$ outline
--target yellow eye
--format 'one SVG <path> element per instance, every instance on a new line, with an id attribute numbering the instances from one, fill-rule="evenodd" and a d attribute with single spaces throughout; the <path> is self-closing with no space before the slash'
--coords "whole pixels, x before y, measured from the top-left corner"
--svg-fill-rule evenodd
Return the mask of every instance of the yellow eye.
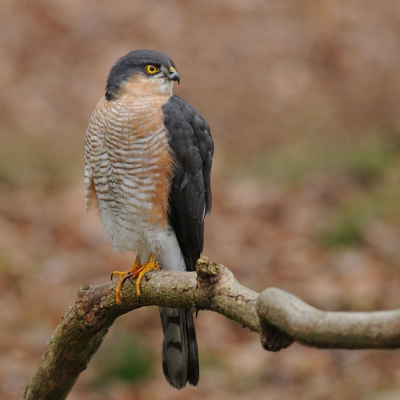
<path id="1" fill-rule="evenodd" d="M 150 64 L 145 67 L 145 70 L 147 73 L 152 75 L 157 73 L 158 71 L 159 73 L 159 68 L 155 65 Z"/>

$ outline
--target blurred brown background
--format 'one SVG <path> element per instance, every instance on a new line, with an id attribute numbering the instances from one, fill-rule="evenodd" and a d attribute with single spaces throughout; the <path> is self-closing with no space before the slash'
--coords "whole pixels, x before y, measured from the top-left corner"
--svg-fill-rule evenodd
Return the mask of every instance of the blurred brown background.
<path id="1" fill-rule="evenodd" d="M 199 1 L 2 0 L 0 11 L 0 399 L 19 398 L 60 318 L 74 302 L 77 289 L 85 283 L 99 284 L 109 280 L 110 272 L 131 265 L 133 256 L 116 254 L 103 239 L 98 214 L 83 212 L 83 146 L 86 124 L 97 100 L 102 95 L 108 71 L 117 58 L 136 48 L 153 48 L 164 52 L 174 58 L 183 81 L 175 91 L 196 107 L 210 123 L 216 146 L 213 181 L 214 208 L 207 220 L 205 255 L 228 266 L 242 283 L 257 291 L 272 285 L 291 291 L 317 307 L 329 310 L 375 310 L 399 308 L 400 270 L 400 2 L 359 0 L 267 1 L 263 0 Z M 396 351 L 330 351 L 310 349 L 296 344 L 280 353 L 263 352 L 257 335 L 216 314 L 201 311 L 196 321 L 201 359 L 200 387 L 176 392 L 163 379 L 161 367 L 161 328 L 157 308 L 147 308 L 124 316 L 115 323 L 102 346 L 70 394 L 70 400 L 181 399 L 400 399 L 400 353 Z"/>

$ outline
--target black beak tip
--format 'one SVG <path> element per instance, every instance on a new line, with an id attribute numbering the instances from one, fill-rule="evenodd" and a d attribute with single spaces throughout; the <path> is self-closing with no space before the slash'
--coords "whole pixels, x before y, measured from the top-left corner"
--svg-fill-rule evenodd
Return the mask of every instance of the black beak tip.
<path id="1" fill-rule="evenodd" d="M 169 74 L 169 79 L 173 81 L 176 81 L 179 85 L 180 81 L 180 77 L 179 74 L 175 71 Z"/>

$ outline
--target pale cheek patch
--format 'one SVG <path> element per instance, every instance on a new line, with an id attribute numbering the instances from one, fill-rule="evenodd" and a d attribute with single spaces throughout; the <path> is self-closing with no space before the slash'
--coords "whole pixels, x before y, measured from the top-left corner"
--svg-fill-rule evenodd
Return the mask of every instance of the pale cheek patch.
<path id="1" fill-rule="evenodd" d="M 122 86 L 118 93 L 118 95 L 128 94 L 134 96 L 167 96 L 168 98 L 172 96 L 173 82 L 155 77 L 148 77 L 139 73 L 128 79 L 124 86 Z"/>

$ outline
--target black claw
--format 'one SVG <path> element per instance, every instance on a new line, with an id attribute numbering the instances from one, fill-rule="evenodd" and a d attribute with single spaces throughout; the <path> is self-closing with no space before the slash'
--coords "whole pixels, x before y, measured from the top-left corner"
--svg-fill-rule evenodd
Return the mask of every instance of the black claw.
<path id="1" fill-rule="evenodd" d="M 112 272 L 110 279 L 112 282 L 113 280 L 114 272 L 113 274 Z"/>
<path id="2" fill-rule="evenodd" d="M 123 279 L 122 286 L 124 284 L 127 279 L 132 278 L 130 277 L 134 274 L 131 273 L 128 273 Z"/>

